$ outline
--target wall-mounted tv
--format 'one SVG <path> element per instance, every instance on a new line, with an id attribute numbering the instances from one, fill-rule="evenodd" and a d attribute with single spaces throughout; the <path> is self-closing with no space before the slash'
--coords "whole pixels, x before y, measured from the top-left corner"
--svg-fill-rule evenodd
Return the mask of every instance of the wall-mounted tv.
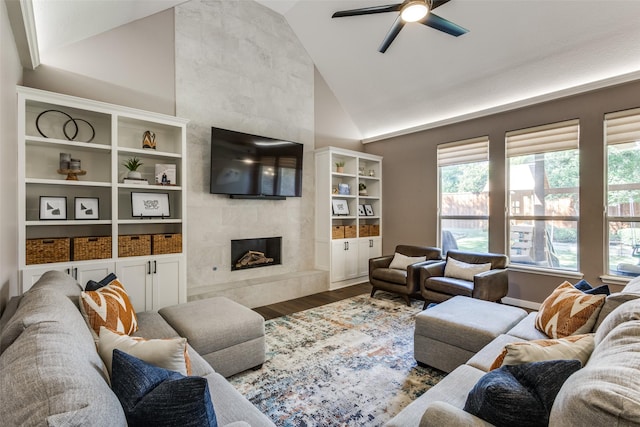
<path id="1" fill-rule="evenodd" d="M 249 198 L 282 199 L 289 197 L 300 197 L 302 193 L 302 176 L 303 144 L 212 127 L 211 148 L 210 193 L 229 195 L 234 198 Z"/>

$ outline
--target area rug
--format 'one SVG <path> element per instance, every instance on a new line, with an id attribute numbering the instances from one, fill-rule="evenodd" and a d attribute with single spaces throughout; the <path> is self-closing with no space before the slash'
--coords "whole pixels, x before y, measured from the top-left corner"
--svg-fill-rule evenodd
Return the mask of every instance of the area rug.
<path id="1" fill-rule="evenodd" d="M 380 426 L 444 377 L 444 373 L 434 369 L 419 367 L 413 357 L 414 316 L 421 311 L 423 302 L 415 301 L 410 308 L 400 298 L 379 291 L 374 298 L 362 295 L 301 312 L 267 321 L 265 325 L 266 332 L 267 360 L 261 370 L 244 372 L 229 379 L 231 383 L 278 426 Z"/>

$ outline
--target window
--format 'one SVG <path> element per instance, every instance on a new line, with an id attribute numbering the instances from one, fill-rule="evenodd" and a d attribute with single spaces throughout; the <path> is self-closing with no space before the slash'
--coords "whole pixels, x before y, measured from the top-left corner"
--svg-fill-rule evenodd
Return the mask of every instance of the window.
<path id="1" fill-rule="evenodd" d="M 640 141 L 640 109 L 634 109 L 605 115 L 605 131 L 607 154 L 607 209 L 606 213 L 607 231 L 607 248 L 609 274 L 625 276 L 636 276 L 640 275 Z"/>
<path id="2" fill-rule="evenodd" d="M 506 147 L 508 175 L 507 187 L 509 254 L 511 264 L 523 264 L 545 268 L 572 270 L 578 270 L 579 174 L 579 120 L 570 121 L 510 132 L 506 133 Z"/>
<path id="3" fill-rule="evenodd" d="M 488 252 L 488 218 L 489 212 L 488 173 L 489 143 L 488 136 L 438 145 L 437 150 L 437 159 L 439 178 L 439 219 L 440 243 L 444 254 L 450 249 L 457 249 L 480 252 Z"/>

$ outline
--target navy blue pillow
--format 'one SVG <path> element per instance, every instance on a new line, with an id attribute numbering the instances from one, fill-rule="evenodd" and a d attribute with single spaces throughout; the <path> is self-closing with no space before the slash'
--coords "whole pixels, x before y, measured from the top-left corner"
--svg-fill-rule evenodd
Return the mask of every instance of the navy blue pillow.
<path id="1" fill-rule="evenodd" d="M 610 295 L 610 290 L 608 285 L 603 285 L 596 288 L 593 288 L 586 280 L 582 279 L 573 286 L 578 289 L 587 294 L 595 295 L 597 294 Z"/>
<path id="2" fill-rule="evenodd" d="M 107 285 L 117 278 L 117 276 L 113 273 L 109 273 L 107 276 L 98 282 L 91 280 L 88 281 L 85 287 L 85 291 L 95 291 Z"/>
<path id="3" fill-rule="evenodd" d="M 515 365 L 507 365 L 489 372 L 482 377 L 469 393 L 465 404 L 464 410 L 498 427 L 510 427 L 516 425 L 520 427 L 548 426 L 550 412 L 554 401 L 561 387 L 568 377 L 582 367 L 579 360 L 553 360 Z"/>
<path id="4" fill-rule="evenodd" d="M 112 388 L 123 407 L 129 427 L 143 426 L 166 427 L 174 426 L 203 427 L 217 427 L 217 421 L 210 395 L 207 380 L 201 377 L 186 377 L 177 372 L 154 366 L 115 348 L 113 352 L 112 369 Z"/>

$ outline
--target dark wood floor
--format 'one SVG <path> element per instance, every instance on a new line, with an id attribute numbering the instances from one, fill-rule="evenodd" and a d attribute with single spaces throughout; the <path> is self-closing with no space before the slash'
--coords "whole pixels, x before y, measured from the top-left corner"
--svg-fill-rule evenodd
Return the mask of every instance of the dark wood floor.
<path id="1" fill-rule="evenodd" d="M 358 295 L 371 292 L 371 285 L 368 283 L 363 283 L 336 290 L 323 292 L 291 300 L 265 306 L 254 308 L 253 310 L 262 315 L 267 320 L 305 310 L 327 304 L 338 301 Z"/>

